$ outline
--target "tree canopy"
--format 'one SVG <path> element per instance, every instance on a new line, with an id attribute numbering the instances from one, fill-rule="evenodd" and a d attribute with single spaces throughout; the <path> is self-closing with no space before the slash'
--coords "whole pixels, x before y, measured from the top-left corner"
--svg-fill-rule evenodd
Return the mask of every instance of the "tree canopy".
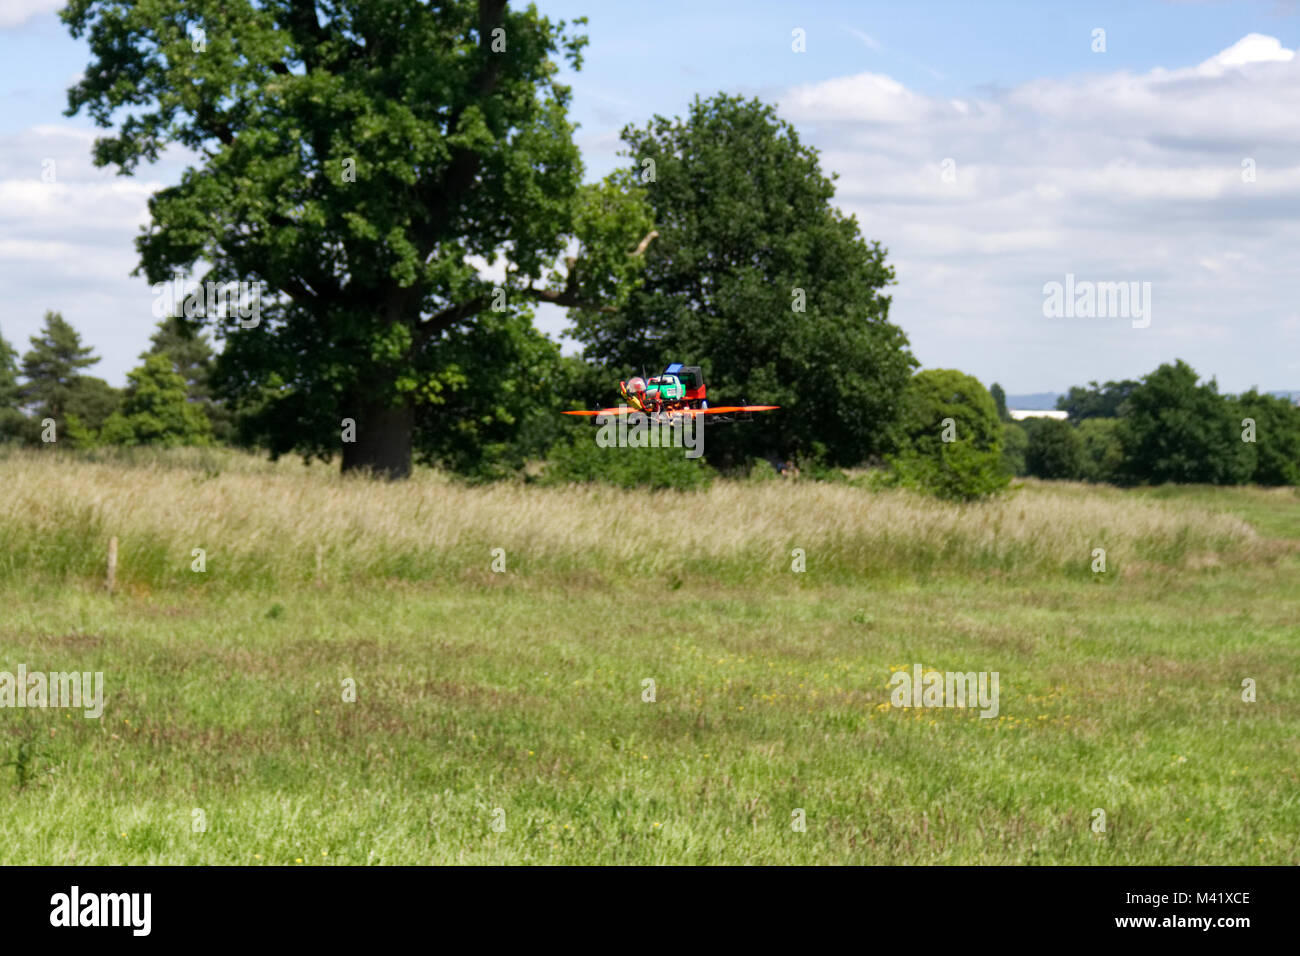
<path id="1" fill-rule="evenodd" d="M 893 461 L 901 482 L 949 499 L 971 500 L 1002 490 L 1010 482 L 1002 458 L 1003 423 L 999 421 L 994 400 L 978 380 L 957 370 L 929 369 L 915 374 L 906 389 L 899 450 Z"/>
<path id="2" fill-rule="evenodd" d="M 1285 399 L 1251 390 L 1237 397 L 1233 407 L 1233 418 L 1244 432 L 1247 428 L 1247 420 L 1252 422 L 1256 448 L 1256 461 L 1251 481 L 1264 485 L 1300 485 L 1300 408 Z"/>
<path id="3" fill-rule="evenodd" d="M 189 401 L 185 379 L 176 371 L 167 357 L 157 353 L 149 353 L 141 366 L 128 373 L 128 388 L 120 410 L 111 415 L 104 423 L 98 437 L 101 442 L 128 446 L 139 445 L 201 445 L 210 443 L 211 424 L 199 405 Z"/>
<path id="4" fill-rule="evenodd" d="M 585 37 L 528 9 L 512 11 L 504 0 L 460 0 L 432 5 L 419 0 L 340 0 L 327 6 L 295 0 L 235 0 L 201 4 L 172 0 L 130 5 L 103 0 L 71 0 L 61 15 L 74 36 L 88 38 L 93 59 L 69 94 L 69 115 L 85 109 L 98 125 L 115 130 L 95 143 L 95 161 L 129 174 L 173 143 L 195 151 L 203 161 L 150 199 L 151 224 L 137 241 L 142 270 L 153 283 L 207 262 L 204 283 L 257 282 L 267 290 L 255 315 L 238 320 L 205 300 L 201 311 L 227 341 L 218 363 L 225 393 L 260 416 L 259 429 L 272 449 L 328 457 L 341 450 L 344 468 L 371 468 L 394 477 L 409 473 L 412 451 L 430 446 L 414 432 L 440 423 L 420 410 L 437 404 L 454 372 L 440 363 L 439 341 L 489 312 L 538 301 L 600 309 L 617 308 L 634 280 L 651 220 L 642 192 L 623 174 L 586 186 L 568 112 L 570 89 L 557 81 L 557 56 L 579 68 Z M 355 420 L 355 443 L 340 442 L 343 418 Z"/>
<path id="5" fill-rule="evenodd" d="M 1066 420 L 1044 418 L 1036 420 L 1028 432 L 1028 440 L 1025 456 L 1026 469 L 1029 474 L 1039 478 L 1071 480 L 1079 478 L 1083 469 L 1084 453 L 1082 439 L 1074 426 Z"/>
<path id="6" fill-rule="evenodd" d="M 802 144 L 795 130 L 762 102 L 721 94 L 709 99 L 696 98 L 684 118 L 655 117 L 647 126 L 622 131 L 631 172 L 646 189 L 659 237 L 647 252 L 644 280 L 619 311 L 578 311 L 575 335 L 588 358 L 624 375 L 644 367 L 656 372 L 672 361 L 701 365 L 713 403 L 748 401 L 783 406 L 760 427 L 719 429 L 709 432 L 707 458 L 717 464 L 772 452 L 785 457 L 820 452 L 830 463 L 852 465 L 889 449 L 913 361 L 903 332 L 888 322 L 889 297 L 883 291 L 894 279 L 880 244 L 862 239 L 856 220 L 833 207 L 834 180 L 821 172 L 817 151 Z"/>
<path id="7" fill-rule="evenodd" d="M 16 350 L 0 333 L 0 441 L 10 440 L 20 436 L 23 429 L 24 418 L 21 411 L 21 391 L 18 379 L 19 370 Z"/>
<path id="8" fill-rule="evenodd" d="M 989 388 L 989 392 L 995 404 L 999 419 L 1003 422 L 1010 422 L 1013 420 L 1006 405 L 1006 397 L 1005 392 L 1001 385 L 995 382 Z"/>
<path id="9" fill-rule="evenodd" d="M 1131 392 L 1117 433 L 1125 456 L 1120 478 L 1129 483 L 1194 483 L 1235 484 L 1249 480 L 1255 465 L 1255 447 L 1242 440 L 1242 426 L 1229 403 L 1219 393 L 1215 381 L 1198 384 L 1196 371 L 1180 359 L 1173 364 L 1164 364 L 1149 374 Z"/>
<path id="10" fill-rule="evenodd" d="M 1056 409 L 1068 412 L 1069 420 L 1076 422 L 1092 418 L 1115 418 L 1123 415 L 1123 404 L 1139 383 L 1132 380 L 1110 381 L 1101 386 L 1095 381 L 1089 382 L 1087 387 L 1073 385 L 1067 393 L 1057 398 Z"/>

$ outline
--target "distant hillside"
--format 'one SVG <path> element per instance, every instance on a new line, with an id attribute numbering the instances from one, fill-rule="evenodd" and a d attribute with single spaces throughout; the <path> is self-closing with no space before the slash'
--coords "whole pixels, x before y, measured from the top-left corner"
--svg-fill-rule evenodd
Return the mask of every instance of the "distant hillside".
<path id="1" fill-rule="evenodd" d="M 1047 392 L 1006 396 L 1006 404 L 1009 409 L 1028 410 L 1050 410 L 1055 409 L 1055 403 L 1061 393 Z"/>

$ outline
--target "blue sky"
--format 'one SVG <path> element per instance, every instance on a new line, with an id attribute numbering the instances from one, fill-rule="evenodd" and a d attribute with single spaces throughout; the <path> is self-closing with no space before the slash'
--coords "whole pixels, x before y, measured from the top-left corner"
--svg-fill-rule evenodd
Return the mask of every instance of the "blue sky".
<path id="1" fill-rule="evenodd" d="M 681 112 L 695 93 L 737 92 L 769 99 L 840 176 L 836 202 L 887 248 L 898 275 L 892 312 L 925 367 L 957 367 L 1012 393 L 1057 390 L 1091 379 L 1135 377 L 1179 356 L 1227 390 L 1300 388 L 1300 58 L 1300 15 L 1290 2 L 972 3 L 718 2 L 627 4 L 564 1 L 538 4 L 553 18 L 589 17 L 585 69 L 571 78 L 580 143 L 592 178 L 614 166 L 621 126 Z M 96 371 L 121 385 L 154 325 L 148 286 L 129 274 L 136 261 L 130 240 L 143 222 L 148 192 L 176 179 L 178 166 L 164 163 L 126 180 L 90 166 L 91 124 L 63 116 L 66 86 L 89 59 L 83 43 L 67 36 L 46 0 L 1 0 L 0 5 L 0 281 L 7 293 L 0 331 L 22 349 L 47 308 L 61 309 L 105 359 Z M 1143 329 L 1122 318 L 1045 318 L 1043 286 L 1072 272 L 1081 280 L 1151 282 L 1152 322 Z M 548 309 L 538 321 L 550 334 L 562 334 L 564 313 Z M 41 162 L 58 161 L 59 187 L 40 182 Z M 795 28 L 806 31 L 806 53 L 790 49 Z M 1092 50 L 1095 28 L 1105 29 L 1105 52 Z M 1256 178 L 1244 182 L 1241 163 L 1249 160 Z"/>

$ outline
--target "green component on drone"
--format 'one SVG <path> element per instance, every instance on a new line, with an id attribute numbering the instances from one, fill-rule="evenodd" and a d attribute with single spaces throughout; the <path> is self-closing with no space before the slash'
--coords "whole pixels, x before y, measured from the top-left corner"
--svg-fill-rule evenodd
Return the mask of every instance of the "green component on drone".
<path id="1" fill-rule="evenodd" d="M 679 402 L 685 398 L 686 388 L 680 381 L 676 375 L 666 374 L 659 376 L 651 377 L 646 385 L 646 391 L 648 395 L 656 395 L 664 404 Z"/>

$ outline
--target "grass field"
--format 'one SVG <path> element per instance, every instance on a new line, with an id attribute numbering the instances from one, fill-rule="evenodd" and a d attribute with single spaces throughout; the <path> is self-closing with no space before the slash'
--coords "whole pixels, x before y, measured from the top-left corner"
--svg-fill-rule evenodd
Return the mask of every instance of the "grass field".
<path id="1" fill-rule="evenodd" d="M 102 719 L 56 709 L 0 709 L 0 862 L 309 864 L 536 863 L 1300 863 L 1300 497 L 1292 490 L 1184 488 L 1135 491 L 1030 483 L 999 502 L 965 507 L 839 484 L 721 482 L 697 495 L 509 485 L 466 487 L 428 472 L 401 486 L 340 479 L 331 468 L 194 452 L 101 462 L 23 452 L 0 455 L 0 671 L 103 671 L 107 697 Z M 972 708 L 897 708 L 890 703 L 890 673 L 917 664 L 940 670 L 999 672 L 999 716 L 985 720 Z M 120 539 L 116 593 L 104 591 L 105 552 L 110 536 Z M 1094 548 L 1106 549 L 1106 573 L 1093 573 Z M 1242 701 L 1242 679 L 1256 681 L 1257 701 Z"/>

